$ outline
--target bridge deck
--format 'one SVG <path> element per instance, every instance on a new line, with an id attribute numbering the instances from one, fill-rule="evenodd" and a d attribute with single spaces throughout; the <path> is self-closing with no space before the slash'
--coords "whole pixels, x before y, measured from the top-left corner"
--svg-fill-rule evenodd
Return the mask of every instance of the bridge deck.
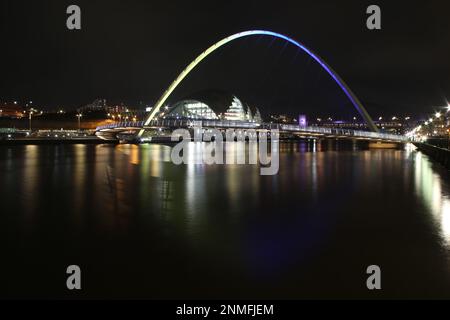
<path id="1" fill-rule="evenodd" d="M 259 131 L 272 130 L 276 129 L 283 133 L 290 133 L 302 135 L 341 137 L 345 137 L 359 139 L 380 140 L 402 142 L 408 142 L 408 137 L 401 135 L 397 135 L 385 133 L 380 133 L 348 129 L 317 127 L 304 127 L 296 125 L 265 123 L 260 124 L 252 122 L 233 121 L 225 120 L 154 120 L 148 126 L 144 126 L 144 122 L 120 122 L 99 127 L 95 130 L 99 133 L 104 132 L 109 133 L 147 129 L 168 128 L 172 129 L 179 128 L 191 128 L 196 127 L 209 128 L 226 129 L 230 128 L 237 129 L 253 129 Z"/>

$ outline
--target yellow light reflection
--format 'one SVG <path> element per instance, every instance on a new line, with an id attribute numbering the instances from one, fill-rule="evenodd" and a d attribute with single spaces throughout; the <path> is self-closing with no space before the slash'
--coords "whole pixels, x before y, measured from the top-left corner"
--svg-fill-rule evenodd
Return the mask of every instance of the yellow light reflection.
<path id="1" fill-rule="evenodd" d="M 439 174 L 434 171 L 431 163 L 426 156 L 419 152 L 417 152 L 414 157 L 415 161 L 415 184 L 419 194 L 425 202 L 425 204 L 430 210 L 436 223 L 439 227 L 440 231 L 440 235 L 444 243 L 448 247 L 450 247 L 450 202 L 449 195 L 443 191 L 443 182 Z"/>

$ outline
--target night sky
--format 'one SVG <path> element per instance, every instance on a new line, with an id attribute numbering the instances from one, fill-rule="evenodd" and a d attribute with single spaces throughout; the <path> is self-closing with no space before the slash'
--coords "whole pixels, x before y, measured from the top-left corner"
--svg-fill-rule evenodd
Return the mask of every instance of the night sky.
<path id="1" fill-rule="evenodd" d="M 133 105 L 154 103 L 182 69 L 204 50 L 217 41 L 236 32 L 255 29 L 265 29 L 285 34 L 303 43 L 317 53 L 333 67 L 348 84 L 374 117 L 380 114 L 395 115 L 413 115 L 421 113 L 430 113 L 450 99 L 450 3 L 446 1 L 367 1 L 192 1 L 140 1 L 134 0 L 46 1 L 0 0 L 1 69 L 0 100 L 33 100 L 36 104 L 49 108 L 82 106 L 101 96 L 114 103 L 122 102 Z M 259 107 L 265 113 L 301 113 L 353 115 L 354 111 L 346 97 L 321 67 L 304 53 L 280 40 L 260 36 L 238 40 L 215 53 L 201 64 L 173 94 L 171 102 L 205 89 L 219 89 L 233 93 L 248 103 Z M 82 12 L 82 31 L 69 31 L 66 27 L 66 7 L 71 4 L 80 5 Z M 371 31 L 366 28 L 366 7 L 371 4 L 378 4 L 382 10 L 382 30 Z"/>

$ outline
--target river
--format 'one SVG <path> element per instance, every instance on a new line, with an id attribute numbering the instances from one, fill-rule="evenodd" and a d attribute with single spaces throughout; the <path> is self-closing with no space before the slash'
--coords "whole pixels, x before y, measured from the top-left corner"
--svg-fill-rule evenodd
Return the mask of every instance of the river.
<path id="1" fill-rule="evenodd" d="M 409 145 L 397 150 L 385 149 L 369 150 L 361 146 L 336 143 L 287 142 L 281 144 L 279 173 L 272 176 L 261 176 L 258 165 L 174 165 L 170 159 L 171 147 L 163 145 L 52 145 L 4 146 L 0 148 L 0 226 L 1 270 L 0 297 L 7 298 L 129 298 L 169 299 L 208 298 L 256 299 L 369 298 L 450 298 L 450 205 L 449 172 Z M 66 289 L 66 267 L 73 264 L 82 267 L 82 291 L 76 294 Z M 381 270 L 381 290 L 368 290 L 366 286 L 368 265 L 378 265 Z M 192 153 L 202 148 L 191 143 Z"/>

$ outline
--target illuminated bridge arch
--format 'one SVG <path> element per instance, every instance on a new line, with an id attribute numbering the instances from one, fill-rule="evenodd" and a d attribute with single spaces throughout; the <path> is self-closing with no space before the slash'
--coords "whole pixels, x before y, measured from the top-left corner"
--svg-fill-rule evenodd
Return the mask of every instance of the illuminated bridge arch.
<path id="1" fill-rule="evenodd" d="M 365 121 L 370 129 L 375 132 L 379 132 L 370 116 L 354 93 L 350 89 L 347 85 L 333 69 L 321 58 L 316 54 L 302 44 L 284 35 L 270 31 L 260 30 L 252 30 L 235 34 L 221 40 L 213 45 L 201 54 L 189 65 L 184 69 L 176 79 L 164 93 L 157 102 L 143 125 L 148 126 L 172 93 L 182 81 L 196 66 L 210 54 L 221 47 L 230 42 L 237 39 L 249 36 L 260 35 L 266 35 L 271 36 L 285 40 L 301 49 L 305 52 L 321 65 L 324 70 L 332 77 L 341 88 L 350 100 L 358 112 Z M 138 135 L 139 137 L 143 134 L 144 130 L 141 130 Z"/>

